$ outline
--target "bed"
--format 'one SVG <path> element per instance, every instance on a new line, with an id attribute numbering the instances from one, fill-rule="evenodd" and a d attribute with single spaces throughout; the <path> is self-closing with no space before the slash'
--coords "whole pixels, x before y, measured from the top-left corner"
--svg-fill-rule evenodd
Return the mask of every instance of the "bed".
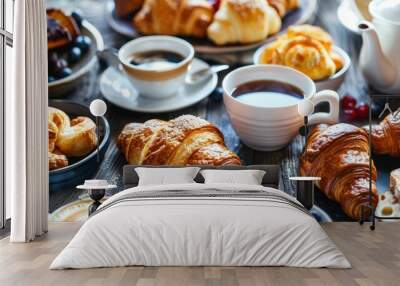
<path id="1" fill-rule="evenodd" d="M 318 223 L 298 201 L 281 191 L 279 166 L 251 166 L 219 167 L 219 169 L 254 169 L 266 171 L 261 185 L 229 184 L 204 184 L 201 174 L 195 178 L 196 183 L 144 186 L 138 186 L 138 176 L 134 169 L 138 166 L 124 166 L 123 179 L 125 190 L 113 196 L 101 205 L 97 211 L 87 220 L 73 239 L 50 265 L 50 269 L 110 267 L 141 265 L 148 266 L 272 266 L 350 268 L 350 263 L 322 229 Z M 202 169 L 214 168 L 201 166 Z"/>

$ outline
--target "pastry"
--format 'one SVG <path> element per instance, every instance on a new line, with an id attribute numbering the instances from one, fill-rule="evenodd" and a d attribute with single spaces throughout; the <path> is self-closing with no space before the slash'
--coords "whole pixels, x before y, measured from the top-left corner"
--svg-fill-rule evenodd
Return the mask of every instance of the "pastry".
<path id="1" fill-rule="evenodd" d="M 169 121 L 164 121 L 155 119 L 146 121 L 145 123 L 131 123 L 126 125 L 119 136 L 117 145 L 124 155 L 129 164 L 166 165 L 240 165 L 240 161 L 239 157 L 227 148 L 224 143 L 224 139 L 222 134 L 217 127 L 202 119 L 191 115 L 184 115 Z"/>
<path id="2" fill-rule="evenodd" d="M 373 152 L 377 154 L 398 157 L 400 156 L 400 115 L 396 116 L 392 114 L 388 114 L 379 124 L 375 124 L 371 126 L 371 140 Z M 369 131 L 369 127 L 365 125 L 364 129 Z"/>
<path id="3" fill-rule="evenodd" d="M 144 0 L 114 0 L 115 6 L 115 12 L 117 17 L 122 17 L 120 18 L 126 17 L 133 13 L 134 12 L 140 10 L 144 2 Z"/>
<path id="4" fill-rule="evenodd" d="M 96 127 L 95 123 L 89 118 L 80 116 L 71 120 L 71 125 L 64 128 L 59 131 L 56 144 L 57 148 L 66 156 L 77 157 L 83 156 L 95 149 L 97 144 Z"/>
<path id="5" fill-rule="evenodd" d="M 321 181 L 317 182 L 317 185 L 324 194 L 330 199 L 339 203 L 346 214 L 353 219 L 360 219 L 362 207 L 369 205 L 369 183 L 370 179 L 369 166 L 369 157 L 368 134 L 361 128 L 349 124 L 341 123 L 332 126 L 324 125 L 319 125 L 313 129 L 308 138 L 305 150 L 300 159 L 300 170 L 302 176 L 314 176 L 321 177 Z M 376 179 L 377 173 L 374 164 L 372 170 L 372 204 L 375 208 L 378 201 L 378 197 L 376 187 Z M 369 210 L 365 208 L 365 216 Z"/>
<path id="6" fill-rule="evenodd" d="M 62 47 L 67 45 L 80 34 L 80 30 L 78 25 L 75 20 L 72 16 L 67 16 L 62 10 L 58 9 L 46 9 L 47 17 L 47 27 L 48 47 L 49 51 L 51 49 Z"/>
<path id="7" fill-rule="evenodd" d="M 145 0 L 142 8 L 133 19 L 133 24 L 138 31 L 143 34 L 178 35 L 202 38 L 206 36 L 207 27 L 209 26 L 212 20 L 214 12 L 212 5 L 207 0 Z"/>
<path id="8" fill-rule="evenodd" d="M 299 7 L 300 5 L 299 0 L 268 0 L 269 5 L 275 9 L 278 13 L 280 17 L 284 17 L 287 13 Z"/>
<path id="9" fill-rule="evenodd" d="M 53 170 L 61 168 L 68 166 L 69 163 L 67 157 L 58 150 L 53 150 L 53 152 L 48 151 L 49 169 L 49 170 Z"/>
<path id="10" fill-rule="evenodd" d="M 400 169 L 394 169 L 390 174 L 390 185 L 389 190 L 385 191 L 384 193 L 379 195 L 379 200 L 376 212 L 377 215 L 383 217 L 400 217 Z"/>
<path id="11" fill-rule="evenodd" d="M 333 41 L 330 35 L 319 27 L 308 25 L 301 25 L 299 26 L 293 26 L 289 27 L 287 33 L 280 37 L 265 48 L 260 57 L 260 63 L 265 64 L 276 64 L 288 66 L 298 70 L 304 73 L 314 80 L 320 80 L 332 76 L 343 67 L 343 59 L 332 50 Z"/>
<path id="12" fill-rule="evenodd" d="M 268 2 L 264 0 L 224 0 L 215 15 L 213 21 L 206 31 L 209 39 L 218 45 L 235 44 L 239 43 L 242 44 L 252 43 L 261 41 L 267 38 L 269 34 L 274 34 L 280 30 L 282 24 L 281 19 L 276 10 L 269 6 Z"/>
<path id="13" fill-rule="evenodd" d="M 61 110 L 53 107 L 48 107 L 48 146 L 49 168 L 51 170 L 57 169 L 68 165 L 68 157 L 79 157 L 87 154 L 94 150 L 97 144 L 97 136 L 95 132 L 96 127 L 94 122 L 89 117 L 78 117 L 71 120 L 67 114 Z"/>

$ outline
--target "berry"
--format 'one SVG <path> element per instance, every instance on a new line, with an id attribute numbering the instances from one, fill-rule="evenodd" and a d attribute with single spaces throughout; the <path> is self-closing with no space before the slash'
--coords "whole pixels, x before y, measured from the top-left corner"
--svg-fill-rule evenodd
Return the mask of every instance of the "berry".
<path id="1" fill-rule="evenodd" d="M 357 104 L 357 100 L 353 97 L 349 95 L 347 95 L 343 97 L 341 101 L 341 105 L 343 109 L 350 109 L 355 108 Z"/>
<path id="2" fill-rule="evenodd" d="M 82 26 L 82 18 L 80 14 L 76 12 L 72 12 L 71 15 L 72 18 L 74 19 L 80 29 Z"/>
<path id="3" fill-rule="evenodd" d="M 81 35 L 77 37 L 76 36 L 75 42 L 76 46 L 80 48 L 83 54 L 89 51 L 92 41 L 90 40 L 92 39 L 87 36 L 83 36 Z"/>
<path id="4" fill-rule="evenodd" d="M 361 103 L 356 109 L 357 118 L 361 119 L 365 119 L 369 117 L 369 105 L 366 103 Z"/>
<path id="5" fill-rule="evenodd" d="M 354 121 L 357 117 L 357 114 L 356 109 L 344 109 L 343 112 L 343 114 L 345 121 L 350 122 Z"/>
<path id="6" fill-rule="evenodd" d="M 50 83 L 56 80 L 57 79 L 53 76 L 49 75 L 48 78 L 48 83 Z"/>
<path id="7" fill-rule="evenodd" d="M 68 62 L 66 60 L 61 58 L 61 60 L 60 58 L 57 62 L 57 70 L 61 70 L 66 67 L 68 67 Z"/>
<path id="8" fill-rule="evenodd" d="M 220 8 L 221 2 L 221 0 L 214 0 L 212 3 L 214 10 L 216 11 Z"/>
<path id="9" fill-rule="evenodd" d="M 64 68 L 58 73 L 58 77 L 60 78 L 64 78 L 70 76 L 72 74 L 72 70 L 70 68 L 66 67 Z"/>
<path id="10" fill-rule="evenodd" d="M 55 74 L 57 71 L 57 65 L 58 59 L 59 61 L 58 54 L 55 52 L 50 52 L 48 56 L 48 69 L 50 74 Z"/>
<path id="11" fill-rule="evenodd" d="M 75 63 L 79 61 L 81 59 L 82 53 L 80 48 L 78 47 L 73 47 L 69 50 L 68 54 L 68 58 L 71 63 Z"/>

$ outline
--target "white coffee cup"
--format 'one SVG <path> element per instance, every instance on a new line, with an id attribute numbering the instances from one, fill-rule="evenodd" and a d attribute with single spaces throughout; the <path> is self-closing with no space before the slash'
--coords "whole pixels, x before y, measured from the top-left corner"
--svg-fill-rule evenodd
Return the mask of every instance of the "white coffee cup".
<path id="1" fill-rule="evenodd" d="M 262 80 L 271 80 L 286 83 L 296 87 L 302 91 L 305 97 L 315 105 L 322 102 L 328 102 L 330 107 L 330 112 L 319 112 L 312 114 L 307 118 L 310 125 L 321 123 L 332 124 L 338 122 L 339 114 L 339 96 L 335 91 L 327 90 L 316 92 L 316 87 L 314 82 L 306 75 L 298 71 L 288 67 L 277 65 L 250 65 L 235 70 L 229 73 L 223 80 L 222 85 L 224 92 L 224 103 L 232 124 L 237 134 L 244 143 L 255 150 L 266 151 L 272 151 L 281 149 L 288 145 L 297 134 L 299 129 L 304 124 L 304 119 L 298 112 L 298 102 L 283 106 L 273 107 L 257 106 L 248 104 L 240 101 L 232 96 L 233 91 L 240 85 L 253 81 Z"/>
<path id="2" fill-rule="evenodd" d="M 184 84 L 184 81 L 194 56 L 194 49 L 192 45 L 186 41 L 176 37 L 166 36 L 145 36 L 130 41 L 121 47 L 118 53 L 118 57 L 123 70 L 134 86 L 138 90 L 140 95 L 151 98 L 164 98 L 172 95 L 177 92 L 180 87 Z M 134 65 L 130 63 L 132 56 L 136 53 L 142 53 L 153 50 L 170 51 L 183 56 L 183 60 L 171 66 L 155 69 Z"/>

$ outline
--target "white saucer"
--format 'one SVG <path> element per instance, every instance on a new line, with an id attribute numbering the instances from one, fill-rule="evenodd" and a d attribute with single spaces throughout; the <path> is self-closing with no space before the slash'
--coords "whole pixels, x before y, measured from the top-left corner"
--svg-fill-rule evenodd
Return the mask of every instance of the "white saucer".
<path id="1" fill-rule="evenodd" d="M 337 10 L 337 16 L 342 25 L 348 30 L 356 34 L 360 34 L 358 27 L 359 22 L 361 22 L 361 20 L 359 16 L 352 6 L 352 4 L 348 1 L 342 1 Z"/>
<path id="2" fill-rule="evenodd" d="M 218 77 L 215 73 L 210 79 L 196 85 L 183 85 L 176 94 L 164 99 L 152 99 L 140 96 L 135 88 L 127 77 L 120 71 L 112 67 L 110 67 L 105 70 L 100 79 L 100 89 L 105 98 L 110 102 L 122 108 L 138 112 L 151 113 L 168 112 L 178 110 L 192 105 L 207 97 L 216 88 L 218 81 Z M 190 70 L 192 72 L 208 67 L 209 65 L 200 59 L 194 58 Z"/>

